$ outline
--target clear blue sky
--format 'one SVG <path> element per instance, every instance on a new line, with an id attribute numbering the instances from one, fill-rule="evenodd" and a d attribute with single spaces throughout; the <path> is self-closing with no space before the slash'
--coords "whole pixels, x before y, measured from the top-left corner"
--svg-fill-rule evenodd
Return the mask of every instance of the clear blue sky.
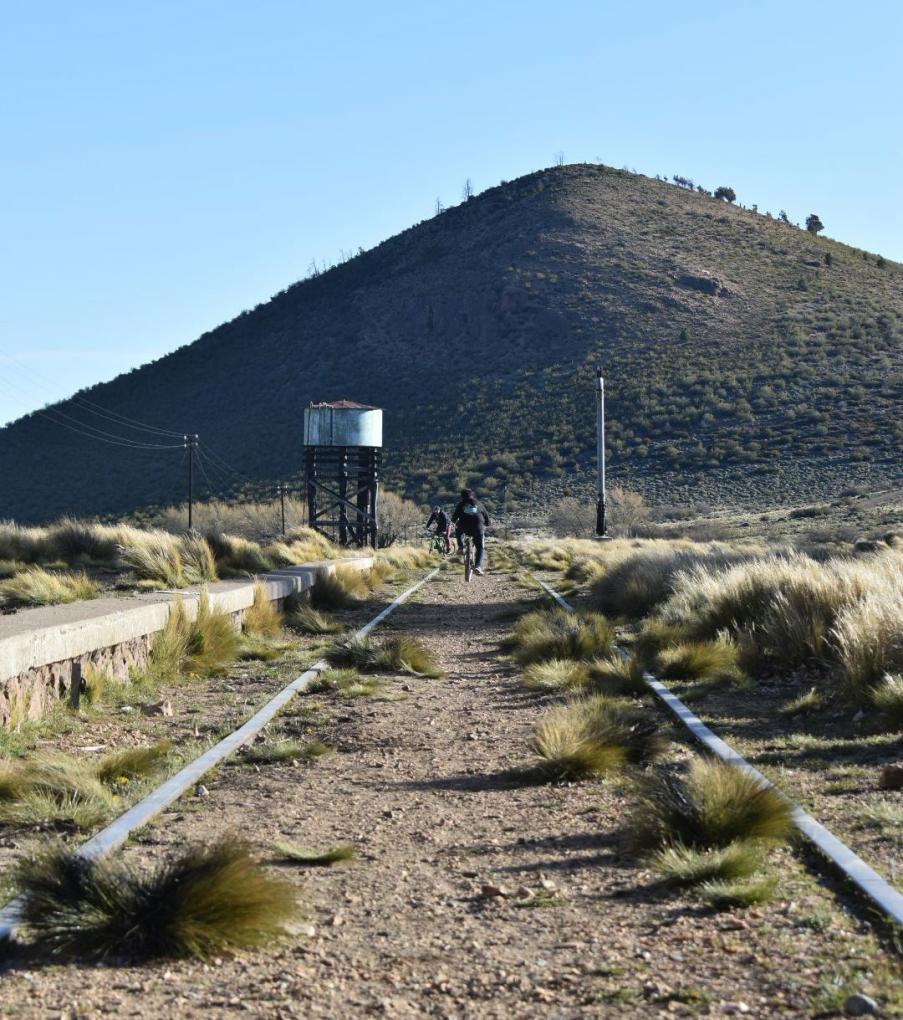
<path id="1" fill-rule="evenodd" d="M 454 204 L 468 175 L 477 190 L 551 164 L 560 150 L 567 162 L 596 161 L 735 187 L 739 200 L 800 220 L 815 210 L 832 237 L 903 261 L 903 90 L 900 83 L 903 6 L 899 0 L 663 3 L 509 0 L 471 4 L 278 0 L 157 0 L 147 3 L 10 0 L 0 8 L 0 352 L 0 400 L 0 422 L 168 352 L 305 275 L 312 258 L 334 262 L 342 252 L 370 246 L 431 214 L 437 197 Z"/>

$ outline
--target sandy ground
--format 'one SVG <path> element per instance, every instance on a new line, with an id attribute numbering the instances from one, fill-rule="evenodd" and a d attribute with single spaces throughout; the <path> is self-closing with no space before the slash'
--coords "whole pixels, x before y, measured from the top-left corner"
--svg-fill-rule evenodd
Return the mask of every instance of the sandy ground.
<path id="1" fill-rule="evenodd" d="M 653 875 L 619 848 L 627 802 L 623 783 L 519 787 L 504 771 L 529 759 L 529 737 L 543 702 L 518 688 L 516 669 L 499 653 L 498 642 L 531 595 L 507 575 L 489 575 L 466 586 L 457 573 L 443 573 L 379 629 L 379 636 L 406 631 L 423 638 L 449 673 L 442 681 L 397 676 L 386 681 L 396 700 L 342 700 L 330 695 L 308 695 L 280 725 L 282 735 L 314 734 L 332 744 L 338 752 L 309 766 L 231 764 L 208 779 L 209 797 L 188 797 L 125 850 L 126 858 L 151 862 L 177 846 L 234 830 L 245 835 L 265 857 L 275 840 L 320 848 L 350 841 L 358 848 L 357 860 L 326 869 L 285 869 L 302 887 L 309 918 L 292 937 L 268 950 L 215 960 L 138 966 L 50 965 L 25 957 L 0 977 L 0 1013 L 4 1017 L 196 1016 L 347 1017 L 553 1018 L 669 1015 L 832 1016 L 851 990 L 874 994 L 891 1016 L 892 965 L 862 921 L 850 913 L 786 850 L 777 854 L 782 896 L 767 907 L 739 913 L 710 913 L 692 899 L 656 888 Z M 484 896 L 488 884 L 508 895 Z"/>

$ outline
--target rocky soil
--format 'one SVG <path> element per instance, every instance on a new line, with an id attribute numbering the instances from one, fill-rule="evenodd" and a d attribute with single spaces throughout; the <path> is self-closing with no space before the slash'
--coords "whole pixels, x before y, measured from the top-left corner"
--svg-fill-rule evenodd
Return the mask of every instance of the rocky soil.
<path id="1" fill-rule="evenodd" d="M 629 797 L 626 782 L 522 787 L 506 771 L 530 759 L 530 735 L 543 701 L 517 687 L 517 672 L 497 647 L 515 613 L 534 597 L 509 575 L 488 575 L 468 585 L 452 571 L 441 574 L 377 633 L 413 633 L 425 641 L 447 671 L 446 679 L 388 678 L 389 697 L 346 700 L 323 694 L 303 696 L 276 727 L 282 736 L 315 735 L 333 745 L 337 752 L 310 765 L 234 763 L 205 780 L 208 795 L 187 797 L 124 851 L 128 859 L 150 863 L 187 842 L 208 840 L 229 829 L 244 834 L 265 859 L 277 840 L 320 848 L 350 841 L 359 851 L 356 860 L 321 869 L 284 869 L 301 885 L 309 913 L 288 939 L 261 952 L 200 962 L 92 967 L 54 964 L 23 954 L 0 978 L 0 1014 L 4 1017 L 356 1017 L 541 1018 L 686 1016 L 833 1017 L 851 992 L 870 994 L 888 1016 L 898 1007 L 894 963 L 867 926 L 788 850 L 776 856 L 782 889 L 775 903 L 740 913 L 712 913 L 690 898 L 657 888 L 654 876 L 619 843 Z"/>

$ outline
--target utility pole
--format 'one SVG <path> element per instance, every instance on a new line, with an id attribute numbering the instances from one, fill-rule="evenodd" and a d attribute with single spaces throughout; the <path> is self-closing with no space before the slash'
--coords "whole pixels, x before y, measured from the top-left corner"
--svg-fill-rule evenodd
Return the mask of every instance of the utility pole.
<path id="1" fill-rule="evenodd" d="M 193 469 L 194 453 L 198 445 L 198 434 L 184 435 L 184 445 L 188 452 L 188 531 L 193 531 Z"/>
<path id="2" fill-rule="evenodd" d="M 284 484 L 280 482 L 278 488 L 280 498 L 281 520 L 281 532 L 283 539 L 285 536 L 285 498 L 286 488 Z"/>
<path id="3" fill-rule="evenodd" d="M 597 367 L 596 405 L 597 415 L 597 499 L 596 532 L 599 537 L 606 536 L 606 484 L 605 461 L 605 405 L 604 380 L 601 367 Z"/>
<path id="4" fill-rule="evenodd" d="M 508 483 L 506 482 L 503 492 L 503 515 L 505 523 L 505 539 L 507 542 L 510 538 L 510 532 L 508 514 Z"/>

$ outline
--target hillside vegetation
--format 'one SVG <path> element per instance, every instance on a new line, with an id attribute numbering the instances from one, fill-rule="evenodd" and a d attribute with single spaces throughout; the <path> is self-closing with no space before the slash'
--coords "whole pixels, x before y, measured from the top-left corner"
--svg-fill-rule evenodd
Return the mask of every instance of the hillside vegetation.
<path id="1" fill-rule="evenodd" d="M 385 408 L 385 477 L 394 487 L 422 500 L 445 494 L 466 481 L 479 486 L 492 507 L 508 484 L 511 504 L 542 501 L 585 486 L 594 451 L 593 366 L 601 363 L 607 378 L 611 477 L 659 502 L 706 501 L 736 506 L 829 497 L 854 484 L 878 489 L 897 477 L 903 427 L 898 411 L 903 393 L 903 267 L 763 215 L 674 185 L 600 165 L 554 167 L 495 187 L 260 305 L 166 357 L 86 393 L 101 407 L 165 428 L 198 433 L 236 473 L 212 466 L 200 485 L 223 490 L 300 476 L 303 461 L 302 408 L 308 401 L 349 397 Z M 134 450 L 90 441 L 36 414 L 0 430 L 1 515 L 36 521 L 67 513 L 106 513 L 181 498 L 185 484 L 180 451 Z M 70 400 L 59 407 L 73 418 L 103 425 Z"/>

